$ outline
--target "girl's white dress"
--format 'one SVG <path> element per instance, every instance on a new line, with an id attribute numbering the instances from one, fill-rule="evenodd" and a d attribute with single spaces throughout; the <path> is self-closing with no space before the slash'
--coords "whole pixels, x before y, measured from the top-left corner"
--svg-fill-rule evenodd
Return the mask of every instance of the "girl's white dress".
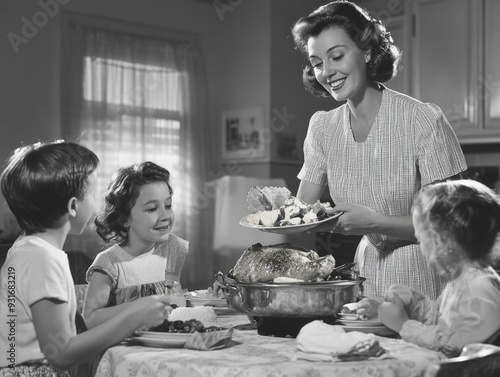
<path id="1" fill-rule="evenodd" d="M 189 242 L 171 234 L 167 241 L 157 244 L 148 252 L 139 256 L 133 256 L 129 254 L 118 245 L 114 245 L 106 250 L 98 254 L 87 272 L 87 281 L 94 270 L 105 274 L 111 279 L 112 283 L 108 306 L 113 306 L 138 299 L 138 298 L 157 294 L 164 294 L 166 287 L 180 281 L 180 277 L 183 265 L 188 252 Z"/>

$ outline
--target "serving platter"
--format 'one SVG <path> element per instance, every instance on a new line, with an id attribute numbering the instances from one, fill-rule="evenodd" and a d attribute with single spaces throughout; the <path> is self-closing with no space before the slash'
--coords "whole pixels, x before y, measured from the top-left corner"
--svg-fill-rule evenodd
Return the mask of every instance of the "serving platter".
<path id="1" fill-rule="evenodd" d="M 192 335 L 192 333 L 176 333 L 158 332 L 145 331 L 141 332 L 134 333 L 134 335 L 126 339 L 129 343 L 142 345 L 149 347 L 172 348 L 182 348 L 186 343 Z"/>
<path id="2" fill-rule="evenodd" d="M 266 232 L 281 234 L 290 234 L 301 233 L 315 228 L 320 225 L 339 217 L 343 212 L 337 212 L 327 218 L 319 221 L 305 224 L 293 225 L 276 226 L 268 227 L 261 225 L 256 225 L 250 224 L 245 216 L 239 223 L 240 225 L 248 228 L 260 230 Z"/>

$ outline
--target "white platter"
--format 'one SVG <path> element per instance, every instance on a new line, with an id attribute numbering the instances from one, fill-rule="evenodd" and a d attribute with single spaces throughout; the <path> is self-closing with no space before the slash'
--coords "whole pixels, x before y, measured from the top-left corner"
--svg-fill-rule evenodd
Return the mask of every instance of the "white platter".
<path id="1" fill-rule="evenodd" d="M 288 234 L 301 233 L 313 229 L 322 224 L 339 217 L 343 212 L 338 212 L 325 219 L 315 222 L 306 224 L 292 225 L 278 226 L 268 227 L 260 225 L 255 225 L 251 224 L 247 221 L 246 216 L 240 220 L 239 225 L 249 228 L 260 230 L 264 232 L 268 232 L 280 234 Z"/>
<path id="2" fill-rule="evenodd" d="M 368 327 L 379 326 L 383 326 L 383 323 L 379 320 L 361 320 L 357 319 L 351 320 L 341 318 L 337 321 L 344 325 L 354 327 Z"/>
<path id="3" fill-rule="evenodd" d="M 191 333 L 176 333 L 154 332 L 145 331 L 143 332 L 137 333 L 133 336 L 126 339 L 134 344 L 138 344 L 149 347 L 174 348 L 182 348 L 192 335 Z"/>
<path id="4" fill-rule="evenodd" d="M 356 331 L 366 333 L 372 333 L 375 335 L 390 337 L 398 335 L 397 334 L 397 333 L 389 328 L 383 325 L 381 326 L 371 326 L 361 327 L 357 326 L 339 325 L 347 332 L 352 331 Z"/>

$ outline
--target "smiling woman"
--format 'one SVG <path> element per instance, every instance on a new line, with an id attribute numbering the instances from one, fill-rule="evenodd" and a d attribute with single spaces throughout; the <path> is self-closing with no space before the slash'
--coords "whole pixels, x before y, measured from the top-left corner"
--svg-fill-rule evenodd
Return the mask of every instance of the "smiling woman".
<path id="1" fill-rule="evenodd" d="M 306 89 L 316 96 L 329 97 L 346 103 L 334 110 L 316 112 L 311 118 L 304 146 L 304 164 L 298 175 L 300 182 L 297 197 L 308 203 L 313 203 L 320 198 L 327 184 L 336 211 L 343 212 L 331 229 L 320 230 L 349 235 L 363 235 L 354 257 L 360 268 L 360 275 L 366 278 L 364 285 L 366 296 L 382 297 L 390 285 L 396 283 L 408 285 L 436 299 L 445 283 L 432 272 L 415 242 L 411 211 L 414 195 L 424 186 L 435 181 L 448 179 L 466 170 L 465 160 L 456 136 L 442 112 L 436 105 L 424 103 L 389 89 L 382 85 L 396 75 L 401 54 L 384 25 L 360 7 L 349 1 L 334 1 L 299 19 L 292 28 L 296 46 L 307 58 L 303 73 L 303 81 Z"/>

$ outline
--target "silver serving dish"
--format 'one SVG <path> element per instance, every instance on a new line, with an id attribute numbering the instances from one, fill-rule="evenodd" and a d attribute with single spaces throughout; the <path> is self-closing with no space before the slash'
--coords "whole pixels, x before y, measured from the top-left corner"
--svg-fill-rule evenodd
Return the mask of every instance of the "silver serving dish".
<path id="1" fill-rule="evenodd" d="M 239 312 L 252 316 L 297 318 L 326 317 L 333 316 L 338 313 L 344 304 L 357 301 L 364 278 L 360 277 L 355 280 L 342 280 L 315 282 L 279 283 L 249 283 L 239 282 L 232 278 L 218 275 L 218 280 L 226 296 L 229 307 Z"/>

